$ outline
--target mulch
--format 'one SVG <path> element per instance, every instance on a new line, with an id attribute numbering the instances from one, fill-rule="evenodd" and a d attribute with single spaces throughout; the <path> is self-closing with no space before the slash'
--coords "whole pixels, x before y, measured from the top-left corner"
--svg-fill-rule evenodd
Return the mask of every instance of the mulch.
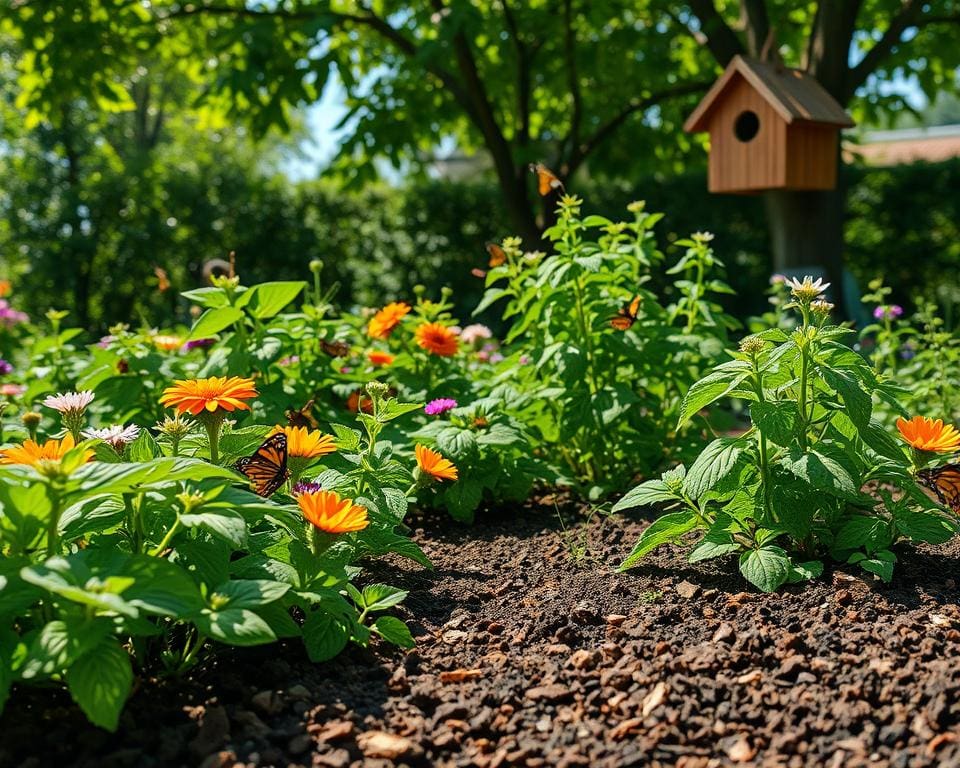
<path id="1" fill-rule="evenodd" d="M 844 768 L 960 765 L 960 591 L 960 544 L 900 549 L 895 581 L 887 586 L 848 567 L 832 569 L 815 583 L 763 596 L 740 579 L 733 560 L 687 565 L 681 549 L 664 547 L 627 575 L 613 571 L 649 520 L 643 516 L 583 519 L 585 512 L 568 500 L 545 497 L 508 512 L 487 512 L 469 529 L 438 518 L 419 521 L 413 535 L 436 564 L 432 573 L 400 561 L 377 564 L 374 578 L 411 590 L 402 613 L 410 621 L 419 645 L 408 653 L 382 645 L 350 649 L 332 662 L 313 666 L 296 643 L 219 654 L 179 680 L 140 681 L 115 735 L 88 726 L 64 693 L 18 689 L 0 722 L 0 765 L 117 767 L 132 766 L 418 766 L 674 766 L 700 768 L 729 765 Z"/>

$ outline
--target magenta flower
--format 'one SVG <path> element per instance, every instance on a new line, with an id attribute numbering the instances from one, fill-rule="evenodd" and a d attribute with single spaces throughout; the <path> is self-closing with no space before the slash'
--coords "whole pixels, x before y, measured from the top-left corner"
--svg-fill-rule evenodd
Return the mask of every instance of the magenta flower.
<path id="1" fill-rule="evenodd" d="M 29 321 L 28 315 L 20 311 L 13 309 L 5 299 L 0 299 L 0 323 L 10 328 L 19 323 L 24 323 Z"/>
<path id="2" fill-rule="evenodd" d="M 323 490 L 323 486 L 319 483 L 310 481 L 303 481 L 296 483 L 292 489 L 292 495 L 306 494 L 315 493 Z"/>
<path id="3" fill-rule="evenodd" d="M 197 348 L 205 349 L 213 345 L 216 340 L 212 338 L 202 338 L 198 339 L 190 340 L 184 344 L 184 349 L 188 351 Z"/>
<path id="4" fill-rule="evenodd" d="M 0 359 L 0 375 L 7 375 L 13 372 L 13 366 L 7 361 L 3 359 Z"/>
<path id="5" fill-rule="evenodd" d="M 430 402 L 425 405 L 424 410 L 427 415 L 436 416 L 441 415 L 459 406 L 456 400 L 449 398 L 439 398 Z"/>
<path id="6" fill-rule="evenodd" d="M 876 307 L 873 312 L 873 317 L 878 320 L 891 320 L 896 319 L 902 316 L 904 311 L 902 307 L 893 303 L 892 305 L 881 305 Z"/>

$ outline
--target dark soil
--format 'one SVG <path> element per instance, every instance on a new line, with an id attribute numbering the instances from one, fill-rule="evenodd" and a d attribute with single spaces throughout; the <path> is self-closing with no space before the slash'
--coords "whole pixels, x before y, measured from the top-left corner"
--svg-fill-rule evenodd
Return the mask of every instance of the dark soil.
<path id="1" fill-rule="evenodd" d="M 690 566 L 679 549 L 664 548 L 627 575 L 613 571 L 646 523 L 620 517 L 573 524 L 577 510 L 567 505 L 563 528 L 550 498 L 505 516 L 492 514 L 471 529 L 429 520 L 414 534 L 437 566 L 433 573 L 402 563 L 379 564 L 376 578 L 410 589 L 406 610 L 419 646 L 406 653 L 384 646 L 349 650 L 334 662 L 312 666 L 296 644 L 220 654 L 182 681 L 141 682 L 114 736 L 88 726 L 65 694 L 18 689 L 0 723 L 0 764 L 34 766 L 284 765 L 323 766 L 727 766 L 960 766 L 960 592 L 960 544 L 901 551 L 895 582 L 887 586 L 852 571 L 830 571 L 818 582 L 767 596 L 746 587 L 731 560 Z"/>

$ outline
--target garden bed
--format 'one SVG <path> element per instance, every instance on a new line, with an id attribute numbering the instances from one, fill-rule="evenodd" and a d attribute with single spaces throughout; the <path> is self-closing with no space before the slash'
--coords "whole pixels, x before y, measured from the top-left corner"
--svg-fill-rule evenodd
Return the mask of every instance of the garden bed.
<path id="1" fill-rule="evenodd" d="M 411 591 L 404 609 L 418 645 L 406 654 L 382 643 L 368 651 L 354 647 L 326 664 L 309 664 L 299 643 L 218 653 L 183 680 L 140 681 L 114 736 L 89 725 L 65 693 L 21 688 L 1 719 L 0 764 L 122 766 L 181 765 L 388 765 L 565 766 L 681 765 L 690 768 L 734 764 L 784 766 L 919 766 L 960 764 L 960 672 L 956 660 L 960 646 L 960 542 L 899 550 L 900 561 L 891 585 L 869 580 L 853 569 L 830 571 L 817 581 L 765 595 L 748 588 L 731 560 L 687 565 L 680 550 L 663 547 L 626 575 L 613 572 L 648 521 L 621 516 L 576 523 L 585 513 L 571 503 L 549 497 L 507 513 L 482 513 L 476 526 L 461 529 L 441 520 L 421 520 L 414 536 L 437 567 L 432 573 L 399 559 L 376 565 L 375 575 Z"/>

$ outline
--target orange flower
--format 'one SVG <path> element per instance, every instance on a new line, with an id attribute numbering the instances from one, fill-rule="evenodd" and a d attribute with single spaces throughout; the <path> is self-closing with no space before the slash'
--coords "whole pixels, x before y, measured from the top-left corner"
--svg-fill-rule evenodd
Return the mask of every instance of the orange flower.
<path id="1" fill-rule="evenodd" d="M 415 453 L 418 466 L 421 472 L 425 473 L 438 480 L 458 480 L 458 470 L 454 464 L 437 452 L 418 443 L 415 447 Z"/>
<path id="2" fill-rule="evenodd" d="M 363 530 L 369 524 L 367 511 L 364 507 L 354 504 L 353 500 L 340 497 L 336 492 L 325 490 L 297 494 L 297 503 L 306 520 L 321 531 L 330 534 L 338 534 Z"/>
<path id="3" fill-rule="evenodd" d="M 395 357 L 389 353 L 377 350 L 370 350 L 367 355 L 370 363 L 375 366 L 390 366 L 394 361 Z"/>
<path id="4" fill-rule="evenodd" d="M 908 421 L 902 418 L 897 418 L 897 427 L 903 438 L 908 444 L 919 450 L 942 453 L 954 452 L 960 448 L 960 435 L 953 425 L 945 425 L 941 419 L 934 420 L 919 416 L 915 416 Z"/>
<path id="5" fill-rule="evenodd" d="M 220 409 L 227 411 L 242 410 L 250 410 L 249 406 L 243 401 L 258 396 L 252 379 L 233 376 L 175 381 L 173 385 L 165 389 L 160 399 L 161 404 L 167 407 L 174 407 L 180 413 L 189 413 L 195 416 L 203 412 L 214 412 Z"/>
<path id="6" fill-rule="evenodd" d="M 298 457 L 312 459 L 336 451 L 335 440 L 331 435 L 324 434 L 319 430 L 310 430 L 306 427 L 281 426 L 277 424 L 269 435 L 283 433 L 287 436 L 288 453 L 289 457 Z"/>
<path id="7" fill-rule="evenodd" d="M 50 439 L 41 445 L 32 440 L 28 439 L 21 445 L 3 449 L 0 453 L 0 464 L 16 464 L 36 466 L 40 461 L 60 461 L 66 453 L 75 447 L 74 438 L 68 434 L 62 440 Z M 94 455 L 92 450 L 84 450 L 84 461 L 90 461 Z"/>
<path id="8" fill-rule="evenodd" d="M 394 302 L 389 304 L 375 314 L 368 324 L 368 335 L 373 338 L 382 339 L 387 338 L 393 330 L 412 309 L 408 304 L 401 302 Z"/>
<path id="9" fill-rule="evenodd" d="M 424 323 L 415 330 L 415 337 L 418 345 L 432 354 L 448 357 L 456 354 L 458 350 L 458 338 L 452 330 L 438 323 Z"/>
<path id="10" fill-rule="evenodd" d="M 152 340 L 154 345 L 160 350 L 169 351 L 180 349 L 183 343 L 179 337 L 170 335 L 155 335 Z"/>
<path id="11" fill-rule="evenodd" d="M 0 279 L 0 298 L 4 298 L 10 295 L 12 291 L 12 283 L 8 280 L 4 279 Z"/>

